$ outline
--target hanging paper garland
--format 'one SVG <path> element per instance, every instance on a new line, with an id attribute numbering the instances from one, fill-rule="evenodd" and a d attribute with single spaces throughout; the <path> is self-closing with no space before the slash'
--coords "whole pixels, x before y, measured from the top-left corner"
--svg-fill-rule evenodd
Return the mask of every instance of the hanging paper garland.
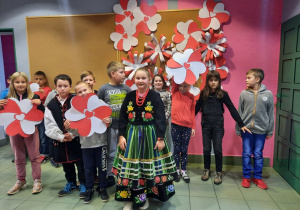
<path id="1" fill-rule="evenodd" d="M 24 137 L 27 137 L 35 132 L 37 123 L 38 124 L 40 124 L 43 119 L 44 114 L 43 113 L 43 112 L 37 109 L 37 105 L 33 104 L 32 104 L 30 99 L 26 99 L 19 101 L 17 99 L 13 98 L 9 98 L 8 100 L 7 98 L 7 104 L 4 105 L 4 109 L 0 112 L 0 125 L 3 125 L 6 133 L 10 136 L 13 136 L 19 134 Z"/>
<path id="2" fill-rule="evenodd" d="M 160 37 L 160 41 L 158 42 L 157 38 L 151 33 L 152 42 L 148 42 L 144 44 L 145 47 L 150 50 L 145 52 L 144 55 L 146 57 L 150 57 L 147 61 L 150 63 L 154 63 L 154 65 L 157 61 L 158 55 L 159 57 L 161 62 L 165 62 L 165 58 L 163 57 L 167 57 L 169 59 L 176 51 L 176 49 L 172 47 L 174 47 L 173 43 L 169 42 L 166 43 L 166 37 L 162 34 Z"/>
<path id="3" fill-rule="evenodd" d="M 198 28 L 197 23 L 192 20 L 188 20 L 186 23 L 182 22 L 177 23 L 177 25 L 174 30 L 175 34 L 174 36 L 173 34 L 172 40 L 175 44 L 176 42 L 176 48 L 178 51 L 182 51 L 186 49 L 190 48 L 195 50 L 199 45 L 199 42 L 202 36 L 202 32 L 201 29 Z"/>
<path id="4" fill-rule="evenodd" d="M 201 53 L 199 50 L 193 51 L 192 49 L 188 49 L 183 52 L 184 53 L 179 52 L 175 53 L 171 59 L 167 62 L 166 71 L 169 74 L 173 75 L 175 83 L 180 84 L 184 82 L 191 85 L 195 83 L 198 79 L 200 74 L 204 73 L 206 71 L 206 67 L 204 63 L 201 60 Z"/>
<path id="5" fill-rule="evenodd" d="M 70 120 L 70 128 L 78 129 L 78 133 L 82 136 L 90 136 L 94 133 L 105 133 L 107 126 L 102 120 L 105 118 L 110 116 L 112 111 L 108 105 L 102 101 L 100 101 L 97 95 L 92 92 L 84 97 L 76 96 L 72 98 L 71 103 L 71 107 L 65 114 L 66 119 Z"/>
<path id="6" fill-rule="evenodd" d="M 127 75 L 130 71 L 131 72 L 128 77 L 131 81 L 133 77 L 133 76 L 135 72 L 138 68 L 144 67 L 148 65 L 147 61 L 144 61 L 143 63 L 144 55 L 145 54 L 140 54 L 139 57 L 136 51 L 134 54 L 134 56 L 130 50 L 128 53 L 129 58 L 130 58 L 129 60 L 123 57 L 122 60 L 123 60 L 122 63 L 127 66 L 125 66 L 125 72 Z"/>
<path id="7" fill-rule="evenodd" d="M 218 30 L 222 24 L 228 21 L 230 17 L 230 13 L 228 11 L 224 10 L 224 4 L 219 2 L 215 2 L 214 0 L 205 0 L 203 4 L 203 8 L 200 9 L 199 12 L 198 20 L 201 22 L 201 26 L 203 30 L 209 30 L 210 28 L 214 30 Z"/>

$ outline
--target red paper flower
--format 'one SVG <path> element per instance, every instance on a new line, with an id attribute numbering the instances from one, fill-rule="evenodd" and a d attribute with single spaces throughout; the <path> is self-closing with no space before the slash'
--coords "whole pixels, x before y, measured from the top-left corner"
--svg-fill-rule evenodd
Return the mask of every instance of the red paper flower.
<path id="1" fill-rule="evenodd" d="M 107 126 L 102 120 L 107 117 L 111 116 L 111 108 L 107 104 L 102 101 L 100 101 L 96 94 L 90 93 L 84 97 L 76 96 L 72 98 L 71 103 L 72 107 L 65 113 L 65 117 L 70 120 L 70 128 L 77 129 L 81 136 L 91 136 L 94 132 L 98 133 L 102 133 L 106 131 Z"/>
<path id="2" fill-rule="evenodd" d="M 138 53 L 136 50 L 133 55 L 132 51 L 129 51 L 128 53 L 129 59 L 127 59 L 123 57 L 122 58 L 122 63 L 127 66 L 125 66 L 125 74 L 129 75 L 128 77 L 131 81 L 132 79 L 134 74 L 136 70 L 142 67 L 144 67 L 148 65 L 147 61 L 143 61 L 144 57 L 144 54 L 140 54 L 138 57 Z"/>
<path id="3" fill-rule="evenodd" d="M 133 16 L 133 11 L 136 7 L 137 9 L 137 1 L 135 0 L 120 0 L 120 4 L 118 4 L 114 5 L 113 9 L 116 14 L 115 21 L 116 23 L 120 23 L 127 20 L 125 19 L 127 19 L 130 21 L 132 21 L 134 17 Z"/>
<path id="4" fill-rule="evenodd" d="M 132 46 L 136 46 L 138 43 L 138 41 L 136 37 L 134 37 L 135 29 L 135 28 L 130 25 L 125 25 L 117 24 L 116 27 L 116 32 L 114 32 L 110 34 L 110 38 L 114 43 L 114 45 L 115 49 L 120 50 L 128 51 L 130 50 Z"/>
<path id="5" fill-rule="evenodd" d="M 27 137 L 35 132 L 36 127 L 35 126 L 40 123 L 43 119 L 44 114 L 43 113 L 43 112 L 37 109 L 37 105 L 32 104 L 30 99 L 26 99 L 19 101 L 17 99 L 13 98 L 9 98 L 6 105 L 4 105 L 4 109 L 0 112 L 0 125 L 3 125 L 6 133 L 10 136 L 13 136 L 19 134 L 24 137 Z"/>
<path id="6" fill-rule="evenodd" d="M 201 26 L 203 30 L 207 30 L 211 28 L 215 30 L 217 30 L 220 28 L 221 24 L 226 22 L 229 20 L 230 14 L 228 11 L 224 10 L 224 4 L 219 2 L 218 3 L 213 0 L 206 0 L 203 4 L 203 8 L 199 10 L 199 14 L 198 19 L 201 23 Z"/>
<path id="7" fill-rule="evenodd" d="M 199 45 L 199 42 L 201 38 L 201 35 L 202 31 L 198 28 L 197 23 L 192 20 L 188 20 L 186 23 L 182 22 L 179 22 L 175 28 L 174 30 L 175 34 L 172 38 L 173 42 L 177 43 L 176 44 L 176 48 L 178 51 L 182 51 L 186 49 L 190 48 L 195 50 Z"/>

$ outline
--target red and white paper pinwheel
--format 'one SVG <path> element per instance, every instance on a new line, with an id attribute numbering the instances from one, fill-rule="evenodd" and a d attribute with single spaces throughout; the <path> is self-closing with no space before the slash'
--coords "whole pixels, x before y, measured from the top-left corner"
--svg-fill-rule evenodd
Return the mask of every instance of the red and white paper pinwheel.
<path id="1" fill-rule="evenodd" d="M 161 15 L 157 14 L 157 9 L 155 5 L 150 6 L 146 3 L 141 3 L 140 7 L 138 7 L 133 10 L 133 14 L 134 18 L 132 21 L 132 25 L 137 27 L 136 28 L 137 33 L 141 32 L 142 31 L 147 35 L 148 35 L 152 32 L 156 31 L 157 29 L 157 25 L 161 20 Z"/>
<path id="2" fill-rule="evenodd" d="M 130 52 L 129 50 L 128 55 L 130 59 L 127 59 L 123 57 L 122 58 L 122 63 L 127 66 L 125 66 L 125 74 L 127 75 L 129 74 L 128 78 L 130 79 L 128 80 L 132 80 L 133 76 L 134 75 L 136 70 L 142 67 L 144 67 L 148 65 L 147 61 L 143 61 L 144 57 L 144 54 L 140 54 L 138 57 L 138 53 L 136 50 L 133 55 L 131 51 Z"/>
<path id="3" fill-rule="evenodd" d="M 70 128 L 74 129 L 78 129 L 78 133 L 82 136 L 91 136 L 94 132 L 99 133 L 103 133 L 107 130 L 107 125 L 101 120 L 110 116 L 112 111 L 110 107 L 105 103 L 98 98 L 94 93 L 90 93 L 84 97 L 76 96 L 72 98 L 71 103 L 71 107 L 65 114 L 66 119 L 70 120 Z"/>
<path id="4" fill-rule="evenodd" d="M 4 105 L 4 109 L 0 112 L 0 125 L 3 125 L 6 133 L 10 136 L 13 136 L 19 134 L 24 137 L 27 137 L 35 132 L 35 125 L 39 124 L 43 120 L 43 116 L 44 116 L 43 112 L 37 109 L 37 105 L 33 104 L 32 104 L 30 99 L 26 99 L 19 101 L 17 99 L 13 98 L 9 98 L 6 105 Z"/>
<path id="5" fill-rule="evenodd" d="M 224 37 L 223 33 L 219 33 L 219 34 L 214 33 L 212 29 L 210 29 L 210 31 L 205 33 L 204 32 L 200 41 L 200 50 L 202 53 L 202 57 L 205 61 L 206 62 L 213 61 L 217 67 L 223 66 L 226 62 L 223 58 L 223 54 L 226 50 L 228 46 L 226 42 L 228 40 Z"/>
<path id="6" fill-rule="evenodd" d="M 191 85 L 195 83 L 198 79 L 200 74 L 204 73 L 206 71 L 206 67 L 204 63 L 201 60 L 201 52 L 198 50 L 195 51 L 191 49 L 186 49 L 183 53 L 179 52 L 175 53 L 171 59 L 167 62 L 166 71 L 169 74 L 173 75 L 175 83 L 180 84 L 184 82 Z"/>
<path id="7" fill-rule="evenodd" d="M 224 10 L 224 4 L 219 2 L 215 2 L 214 0 L 205 0 L 203 4 L 203 8 L 199 10 L 199 14 L 198 19 L 201 23 L 201 26 L 203 30 L 207 30 L 211 28 L 215 30 L 217 30 L 220 28 L 221 24 L 226 22 L 228 21 L 230 17 L 230 13 L 228 11 Z"/>
<path id="8" fill-rule="evenodd" d="M 176 51 L 172 42 L 166 42 L 166 38 L 163 34 L 160 36 L 160 40 L 158 43 L 158 41 L 154 34 L 151 33 L 152 42 L 147 42 L 143 45 L 148 49 L 150 49 L 150 50 L 145 52 L 144 55 L 146 57 L 150 57 L 147 61 L 150 63 L 154 63 L 154 65 L 157 61 L 158 55 L 159 57 L 161 62 L 165 62 L 165 57 L 169 59 Z"/>
<path id="9" fill-rule="evenodd" d="M 190 48 L 195 50 L 199 45 L 199 42 L 202 36 L 202 32 L 201 29 L 198 28 L 197 23 L 192 20 L 188 20 L 186 23 L 182 22 L 177 23 L 177 25 L 174 30 L 175 34 L 174 36 L 173 34 L 172 40 L 175 44 L 176 42 L 176 48 L 178 51 L 182 51 L 186 49 Z"/>

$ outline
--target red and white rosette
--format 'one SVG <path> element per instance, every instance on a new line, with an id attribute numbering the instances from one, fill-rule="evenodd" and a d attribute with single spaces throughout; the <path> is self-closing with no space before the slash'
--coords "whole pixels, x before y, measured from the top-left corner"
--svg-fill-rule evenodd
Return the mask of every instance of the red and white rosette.
<path id="1" fill-rule="evenodd" d="M 176 42 L 176 48 L 178 51 L 182 51 L 189 48 L 195 50 L 199 46 L 199 42 L 202 36 L 202 32 L 201 29 L 198 28 L 197 23 L 192 20 L 188 20 L 186 23 L 182 22 L 177 23 L 177 25 L 174 30 L 175 34 L 174 36 L 173 34 L 172 40 L 175 44 Z"/>
<path id="2" fill-rule="evenodd" d="M 34 127 L 38 124 L 40 124 L 43 119 L 44 115 L 43 112 L 37 109 L 37 105 L 33 104 L 32 104 L 30 99 L 26 99 L 19 101 L 17 99 L 13 98 L 9 98 L 6 105 L 4 105 L 4 109 L 0 112 L 0 125 L 3 125 L 6 133 L 10 136 L 13 136 L 19 134 L 24 137 L 27 137 L 34 133 L 36 128 Z"/>
<path id="3" fill-rule="evenodd" d="M 155 63 L 157 62 L 157 58 L 159 57 L 161 62 L 165 62 L 165 57 L 169 59 L 176 51 L 175 47 L 174 49 L 174 44 L 170 42 L 171 41 L 166 42 L 166 37 L 162 34 L 161 34 L 159 42 L 158 41 L 154 34 L 151 33 L 151 35 L 152 40 L 153 41 L 147 42 L 143 45 L 149 50 L 144 53 L 145 58 L 146 57 L 150 57 L 149 58 L 147 61 L 147 62 L 156 64 Z"/>
<path id="4" fill-rule="evenodd" d="M 128 53 L 129 59 L 122 57 L 122 63 L 127 66 L 125 66 L 125 74 L 128 75 L 129 80 L 132 80 L 136 70 L 142 67 L 144 67 L 148 65 L 148 63 L 147 61 L 143 61 L 144 59 L 144 54 L 140 54 L 138 57 L 138 53 L 136 50 L 133 55 L 131 50 Z"/>
<path id="5" fill-rule="evenodd" d="M 201 26 L 203 30 L 208 30 L 210 29 L 217 30 L 220 28 L 221 24 L 226 22 L 228 21 L 230 17 L 230 13 L 228 11 L 224 10 L 224 4 L 220 2 L 216 2 L 213 0 L 205 0 L 203 4 L 203 8 L 199 10 L 199 14 L 198 19 L 201 23 Z"/>
<path id="6" fill-rule="evenodd" d="M 84 97 L 76 96 L 72 98 L 71 103 L 71 107 L 65 114 L 66 119 L 70 120 L 70 128 L 77 129 L 79 134 L 82 136 L 90 136 L 94 133 L 98 133 L 100 134 L 106 132 L 107 126 L 102 120 L 105 118 L 110 116 L 112 111 L 108 105 L 102 101 L 100 101 L 97 95 L 92 92 Z"/>
<path id="7" fill-rule="evenodd" d="M 173 75 L 175 83 L 180 84 L 184 82 L 191 85 L 195 83 L 198 79 L 200 74 L 201 74 L 206 71 L 206 67 L 205 65 L 201 60 L 201 53 L 199 49 L 195 51 L 191 49 L 186 49 L 183 53 L 179 52 L 175 53 L 171 59 L 167 62 L 166 69 L 167 74 Z"/>

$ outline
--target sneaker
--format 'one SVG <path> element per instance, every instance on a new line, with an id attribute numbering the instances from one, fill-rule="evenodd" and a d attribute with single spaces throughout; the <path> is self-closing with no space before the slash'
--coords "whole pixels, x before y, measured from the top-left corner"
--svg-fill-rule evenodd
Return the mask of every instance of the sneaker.
<path id="1" fill-rule="evenodd" d="M 222 183 L 222 172 L 217 172 L 214 180 L 214 184 L 218 185 Z"/>
<path id="2" fill-rule="evenodd" d="M 173 180 L 176 182 L 179 182 L 180 180 L 180 172 L 181 171 L 177 170 L 177 175 L 178 175 L 177 179 Z"/>
<path id="3" fill-rule="evenodd" d="M 107 181 L 107 188 L 111 187 L 115 185 L 115 180 L 114 176 L 108 176 Z"/>
<path id="4" fill-rule="evenodd" d="M 266 190 L 264 189 L 268 189 L 267 185 L 265 183 L 262 179 L 259 179 L 253 178 L 252 181 L 254 183 L 260 188 Z"/>
<path id="5" fill-rule="evenodd" d="M 80 184 L 78 188 L 79 192 L 80 190 L 79 197 L 81 199 L 85 198 L 86 191 L 86 187 L 82 184 Z"/>
<path id="6" fill-rule="evenodd" d="M 202 177 L 201 176 L 202 181 L 207 181 L 210 177 L 210 170 L 206 169 L 204 169 Z"/>
<path id="7" fill-rule="evenodd" d="M 250 184 L 251 180 L 250 178 L 243 178 L 241 185 L 242 187 L 246 188 L 250 188 Z"/>
<path id="8" fill-rule="evenodd" d="M 60 166 L 61 165 L 57 163 L 52 159 L 54 158 L 50 158 L 50 161 L 51 165 L 55 167 L 56 168 Z"/>
<path id="9" fill-rule="evenodd" d="M 131 202 L 125 202 L 123 209 L 124 210 L 132 210 L 133 209 L 132 205 L 133 207 L 133 203 Z"/>
<path id="10" fill-rule="evenodd" d="M 149 206 L 149 200 L 147 197 L 146 200 L 145 204 L 141 207 L 139 207 L 139 209 L 144 210 L 148 208 Z"/>
<path id="11" fill-rule="evenodd" d="M 41 155 L 40 158 L 40 162 L 41 164 L 45 164 L 48 160 L 48 156 L 45 156 Z"/>
<path id="12" fill-rule="evenodd" d="M 98 192 L 100 197 L 102 198 L 100 199 L 104 202 L 108 201 L 109 200 L 109 196 L 108 196 L 106 188 L 100 188 Z"/>
<path id="13" fill-rule="evenodd" d="M 94 189 L 90 190 L 87 190 L 85 194 L 84 201 L 85 204 L 87 204 L 91 202 L 92 198 L 94 195 Z"/>
<path id="14" fill-rule="evenodd" d="M 14 186 L 10 189 L 9 190 L 7 193 L 9 195 L 13 195 L 17 193 L 21 190 L 27 187 L 28 186 L 26 180 L 23 181 L 17 180 Z"/>
<path id="15" fill-rule="evenodd" d="M 77 189 L 77 185 L 73 183 L 69 182 L 68 182 L 63 190 L 62 190 L 58 192 L 58 196 L 60 197 L 64 196 Z"/>
<path id="16" fill-rule="evenodd" d="M 39 179 L 35 179 L 34 182 L 32 192 L 32 194 L 36 194 L 41 192 L 42 190 L 41 180 Z"/>
<path id="17" fill-rule="evenodd" d="M 190 183 L 190 179 L 186 172 L 187 171 L 183 171 L 182 170 L 181 175 L 183 179 L 186 183 Z"/>

